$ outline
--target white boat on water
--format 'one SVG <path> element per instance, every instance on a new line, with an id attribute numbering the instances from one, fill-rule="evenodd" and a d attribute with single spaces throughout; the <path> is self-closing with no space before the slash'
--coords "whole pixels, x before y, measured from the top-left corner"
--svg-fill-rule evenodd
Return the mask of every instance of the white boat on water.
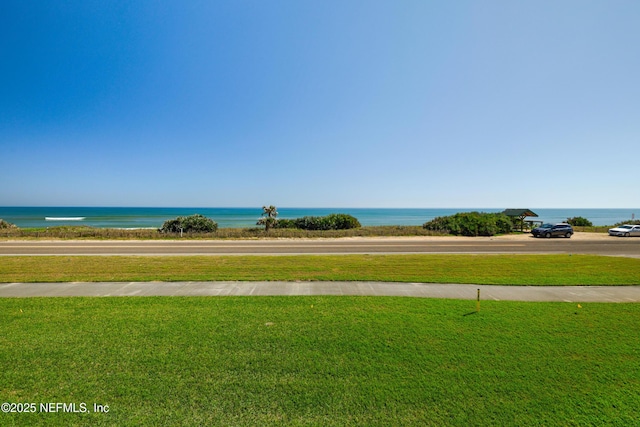
<path id="1" fill-rule="evenodd" d="M 48 221 L 81 221 L 86 219 L 86 217 L 45 217 L 45 220 Z"/>

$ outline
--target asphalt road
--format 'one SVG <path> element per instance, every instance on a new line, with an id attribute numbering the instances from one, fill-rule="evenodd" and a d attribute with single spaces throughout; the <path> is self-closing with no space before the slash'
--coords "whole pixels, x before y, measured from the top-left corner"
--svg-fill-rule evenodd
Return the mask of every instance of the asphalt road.
<path id="1" fill-rule="evenodd" d="M 588 233 L 576 233 L 573 238 L 536 239 L 528 235 L 472 238 L 456 237 L 311 239 L 225 240 L 183 240 L 133 241 L 129 240 L 113 241 L 75 240 L 42 241 L 38 240 L 0 241 L 0 256 L 31 255 L 139 255 L 143 256 L 218 255 L 275 255 L 324 254 L 461 253 L 480 254 L 503 253 L 527 253 L 531 254 L 554 253 L 589 254 L 616 256 L 640 257 L 640 238 L 619 238 L 600 235 L 595 236 Z"/>

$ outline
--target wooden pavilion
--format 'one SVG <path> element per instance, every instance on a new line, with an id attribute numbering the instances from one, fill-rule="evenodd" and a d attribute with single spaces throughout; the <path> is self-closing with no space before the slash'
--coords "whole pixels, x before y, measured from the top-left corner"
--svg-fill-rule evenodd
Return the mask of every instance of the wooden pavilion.
<path id="1" fill-rule="evenodd" d="M 534 220 L 526 220 L 526 218 L 531 217 L 539 217 L 536 213 L 528 209 L 505 209 L 502 213 L 507 216 L 513 219 L 516 230 L 523 231 L 526 229 L 532 229 L 534 224 L 542 224 L 542 221 Z"/>

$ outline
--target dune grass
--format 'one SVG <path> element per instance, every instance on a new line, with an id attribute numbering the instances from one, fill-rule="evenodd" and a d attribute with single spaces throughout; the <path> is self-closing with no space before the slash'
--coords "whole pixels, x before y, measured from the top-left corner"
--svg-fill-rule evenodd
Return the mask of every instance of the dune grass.
<path id="1" fill-rule="evenodd" d="M 478 314 L 471 301 L 378 297 L 249 297 L 37 298 L 0 300 L 0 402 L 48 402 L 85 403 L 91 412 L 95 403 L 109 406 L 109 413 L 0 413 L 0 425 L 32 426 L 115 425 L 185 426 L 190 425 L 321 425 L 325 426 L 366 425 L 466 426 L 471 425 L 542 425 L 547 426 L 636 425 L 640 423 L 640 352 L 636 335 L 640 327 L 640 305 L 500 302 L 486 301 Z"/>
<path id="2" fill-rule="evenodd" d="M 218 228 L 216 232 L 206 233 L 184 233 L 181 237 L 180 233 L 161 233 L 154 229 L 119 229 L 82 226 L 57 226 L 45 228 L 13 228 L 0 230 L 0 238 L 21 239 L 92 239 L 101 240 L 105 239 L 126 240 L 131 239 L 154 240 L 179 240 L 220 239 L 253 239 L 276 238 L 322 238 L 355 237 L 413 236 L 439 236 L 445 233 L 427 230 L 420 226 L 369 226 L 345 230 L 312 230 L 290 229 L 271 229 L 268 233 L 261 227 L 243 228 Z"/>
<path id="3" fill-rule="evenodd" d="M 372 281 L 520 285 L 637 285 L 640 274 L 640 259 L 589 255 L 489 255 L 419 254 L 415 255 L 307 255 L 285 256 L 180 256 L 176 257 L 120 256 L 87 256 L 3 257 L 0 266 L 0 282 L 145 281 L 282 280 Z"/>

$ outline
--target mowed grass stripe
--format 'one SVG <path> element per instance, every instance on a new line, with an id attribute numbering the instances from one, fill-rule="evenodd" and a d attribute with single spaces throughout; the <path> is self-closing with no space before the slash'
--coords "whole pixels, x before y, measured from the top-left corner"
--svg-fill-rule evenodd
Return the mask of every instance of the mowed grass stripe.
<path id="1" fill-rule="evenodd" d="M 182 256 L 178 257 L 116 256 L 55 256 L 35 257 L 21 256 L 0 258 L 0 282 L 136 281 L 213 281 L 217 280 L 350 281 L 374 281 L 519 285 L 637 285 L 640 281 L 640 259 L 588 255 L 427 255 L 328 255 L 266 256 Z"/>
<path id="2" fill-rule="evenodd" d="M 320 425 L 327 426 L 366 425 L 466 426 L 471 425 L 638 425 L 640 421 L 640 358 L 636 333 L 640 328 L 640 304 L 597 304 L 484 302 L 479 314 L 471 301 L 373 297 L 238 297 L 56 298 L 0 299 L 0 402 L 93 402 L 110 406 L 109 414 L 0 414 L 1 425 L 148 425 L 159 426 L 190 425 Z"/>

